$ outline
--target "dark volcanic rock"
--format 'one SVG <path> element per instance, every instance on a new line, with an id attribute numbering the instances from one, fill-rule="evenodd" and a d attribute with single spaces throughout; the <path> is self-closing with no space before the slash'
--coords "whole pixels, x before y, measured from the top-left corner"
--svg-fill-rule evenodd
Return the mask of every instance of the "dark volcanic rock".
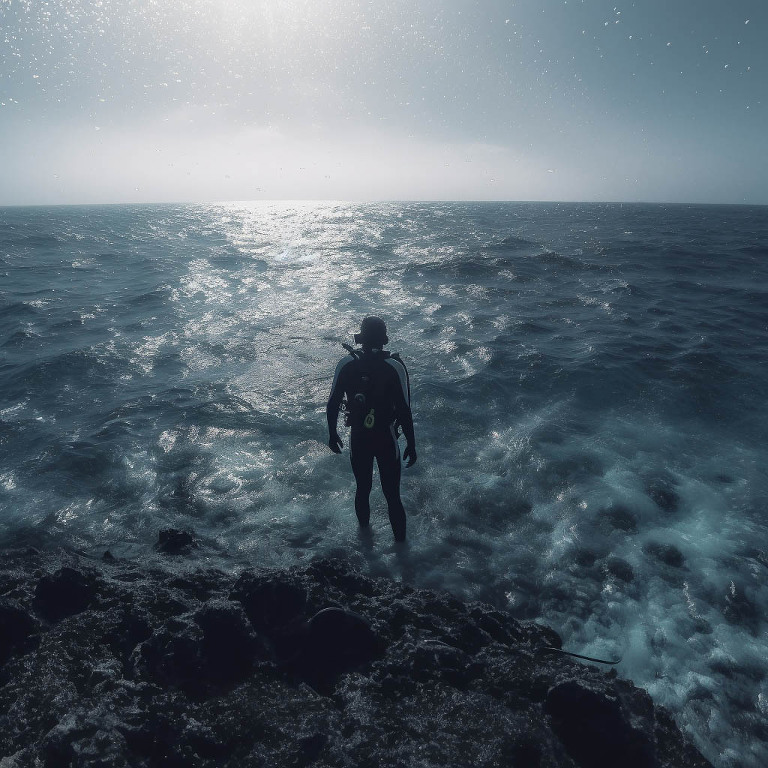
<path id="1" fill-rule="evenodd" d="M 170 555 L 182 555 L 189 554 L 191 550 L 198 547 L 196 540 L 191 532 L 174 529 L 166 529 L 160 531 L 156 547 L 159 552 Z"/>
<path id="2" fill-rule="evenodd" d="M 298 654 L 293 663 L 301 675 L 311 682 L 322 685 L 326 684 L 343 672 L 366 664 L 383 655 L 384 645 L 365 619 L 354 612 L 334 607 L 323 609 L 314 615 L 306 625 Z"/>
<path id="3" fill-rule="evenodd" d="M 30 649 L 34 646 L 34 637 L 40 628 L 40 623 L 15 601 L 0 597 L 0 666 L 5 663 L 12 654 L 23 652 Z"/>
<path id="4" fill-rule="evenodd" d="M 224 682 L 233 681 L 247 676 L 252 670 L 255 658 L 267 658 L 267 649 L 262 640 L 254 630 L 241 606 L 229 601 L 220 600 L 206 602 L 195 614 L 194 619 L 203 632 L 203 642 L 200 650 L 211 676 Z"/>
<path id="5" fill-rule="evenodd" d="M 114 623 L 104 633 L 103 640 L 116 655 L 118 659 L 125 660 L 136 646 L 150 637 L 153 631 L 149 615 L 146 611 L 137 606 L 128 606 L 116 609 L 110 616 Z"/>
<path id="6" fill-rule="evenodd" d="M 41 749 L 45 767 L 76 766 L 84 768 L 122 768 L 129 764 L 126 758 L 127 744 L 123 734 L 103 718 L 103 713 L 97 713 L 73 712 L 62 719 L 42 740 Z"/>
<path id="7" fill-rule="evenodd" d="M 648 735 L 632 726 L 617 697 L 611 696 L 578 680 L 569 680 L 556 685 L 548 692 L 544 710 L 552 719 L 553 728 L 570 756 L 583 768 L 655 768 L 660 764 L 655 756 L 652 742 Z"/>
<path id="8" fill-rule="evenodd" d="M 35 605 L 46 620 L 54 622 L 85 610 L 89 605 L 96 592 L 96 581 L 93 576 L 69 567 L 63 567 L 51 575 L 43 576 L 38 582 L 35 588 Z"/>
<path id="9" fill-rule="evenodd" d="M 287 625 L 306 618 L 304 612 L 308 599 L 306 588 L 294 575 L 287 573 L 261 574 L 246 570 L 234 585 L 231 597 L 241 603 L 248 617 L 255 627 L 272 635 Z"/>
<path id="10" fill-rule="evenodd" d="M 171 619 L 158 629 L 146 640 L 137 646 L 132 653 L 129 668 L 134 678 L 151 680 L 165 686 L 172 686 L 195 692 L 200 689 L 204 672 L 201 651 L 203 632 L 194 622 L 177 619 Z"/>
<path id="11" fill-rule="evenodd" d="M 126 561 L 89 561 L 90 570 L 78 566 L 75 556 L 8 551 L 0 564 L 0 578 L 19 600 L 0 601 L 3 624 L 6 661 L 0 672 L 0 758 L 10 756 L 9 768 L 168 768 L 237 768 L 314 765 L 325 768 L 374 765 L 381 768 L 409 765 L 566 768 L 594 766 L 700 768 L 710 765 L 684 739 L 669 715 L 632 684 L 544 649 L 561 646 L 560 638 L 550 628 L 517 620 L 482 603 L 467 604 L 448 595 L 368 578 L 342 560 L 319 560 L 302 569 L 246 571 L 239 578 L 177 560 L 172 573 L 167 565 L 143 568 Z M 66 619 L 40 625 L 25 609 L 25 601 L 35 591 L 37 610 Z M 57 613 L 51 606 L 56 589 L 65 596 L 66 609 Z"/>
<path id="12" fill-rule="evenodd" d="M 413 649 L 406 649 L 404 655 L 407 661 L 409 677 L 413 680 L 423 682 L 433 679 L 440 679 L 458 688 L 465 688 L 471 680 L 477 676 L 479 669 L 472 666 L 472 657 L 461 649 L 438 640 L 427 640 L 420 641 Z"/>

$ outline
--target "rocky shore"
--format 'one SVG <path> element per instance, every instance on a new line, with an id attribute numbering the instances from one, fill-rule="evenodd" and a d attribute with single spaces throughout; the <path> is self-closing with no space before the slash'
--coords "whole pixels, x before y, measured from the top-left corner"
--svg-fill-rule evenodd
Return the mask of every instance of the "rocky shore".
<path id="1" fill-rule="evenodd" d="M 124 766 L 173 767 L 374 766 L 378 768 L 474 766 L 658 768 L 697 768 L 710 765 L 680 733 L 670 713 L 655 705 L 644 691 L 616 676 L 547 649 L 561 646 L 558 634 L 541 625 L 520 622 L 488 606 L 365 576 L 343 560 L 317 560 L 306 567 L 279 571 L 252 569 L 235 576 L 200 564 L 192 540 L 177 532 L 163 532 L 155 559 L 143 565 L 106 556 L 98 560 L 66 552 L 5 551 L 0 569 L 0 768 L 118 768 Z"/>

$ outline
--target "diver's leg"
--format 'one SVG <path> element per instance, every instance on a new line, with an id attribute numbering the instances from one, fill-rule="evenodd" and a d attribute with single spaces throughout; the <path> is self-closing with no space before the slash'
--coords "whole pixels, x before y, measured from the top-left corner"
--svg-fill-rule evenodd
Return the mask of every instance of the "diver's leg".
<path id="1" fill-rule="evenodd" d="M 372 487 L 373 467 L 374 455 L 368 446 L 358 439 L 350 438 L 350 458 L 355 479 L 357 484 L 355 498 L 355 509 L 358 520 L 361 527 L 369 527 L 370 509 L 369 498 Z"/>
<path id="2" fill-rule="evenodd" d="M 382 488 L 388 507 L 388 513 L 395 540 L 399 542 L 405 541 L 406 531 L 406 517 L 400 494 L 401 465 L 399 445 L 393 435 L 388 434 L 382 437 L 381 445 L 377 447 L 376 456 Z"/>

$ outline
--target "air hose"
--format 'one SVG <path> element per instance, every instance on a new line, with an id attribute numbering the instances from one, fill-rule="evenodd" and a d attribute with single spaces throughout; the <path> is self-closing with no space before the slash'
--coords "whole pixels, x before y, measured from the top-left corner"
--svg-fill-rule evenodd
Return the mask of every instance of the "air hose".
<path id="1" fill-rule="evenodd" d="M 562 654 L 576 658 L 598 663 L 610 665 L 616 665 L 620 663 L 622 659 L 621 657 L 615 660 L 605 660 L 578 654 L 561 649 L 547 646 L 536 650 L 539 652 L 549 652 Z"/>

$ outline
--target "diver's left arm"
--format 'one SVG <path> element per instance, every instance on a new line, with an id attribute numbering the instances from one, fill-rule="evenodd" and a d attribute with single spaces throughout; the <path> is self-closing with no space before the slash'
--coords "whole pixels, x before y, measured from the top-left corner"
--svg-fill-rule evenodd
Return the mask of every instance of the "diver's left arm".
<path id="1" fill-rule="evenodd" d="M 349 359 L 345 358 L 337 364 L 331 391 L 326 408 L 326 412 L 329 435 L 328 447 L 335 453 L 341 453 L 343 443 L 337 431 L 337 426 L 339 410 L 344 392 L 342 381 L 344 368 Z"/>
<path id="2" fill-rule="evenodd" d="M 395 412 L 406 439 L 406 447 L 404 451 L 403 456 L 406 462 L 406 467 L 409 467 L 416 463 L 417 455 L 415 444 L 415 436 L 411 408 L 406 398 L 408 397 L 407 385 L 404 374 L 398 376 L 397 384 L 394 387 L 394 398 Z M 398 364 L 398 369 L 403 367 Z M 396 369 L 399 374 L 400 370 Z"/>

